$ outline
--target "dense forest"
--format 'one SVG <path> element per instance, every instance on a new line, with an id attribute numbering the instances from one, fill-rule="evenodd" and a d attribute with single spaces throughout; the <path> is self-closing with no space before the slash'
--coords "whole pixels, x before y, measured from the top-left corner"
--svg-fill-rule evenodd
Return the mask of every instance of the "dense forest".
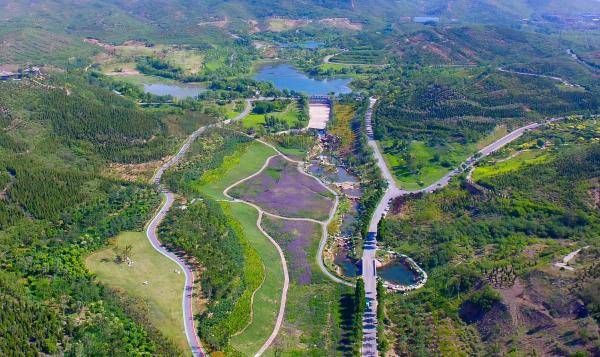
<path id="1" fill-rule="evenodd" d="M 180 351 L 149 324 L 143 303 L 100 285 L 86 269 L 83 260 L 89 253 L 107 244 L 108 239 L 125 230 L 140 230 L 159 202 L 159 197 L 151 187 L 106 177 L 101 173 L 107 162 L 116 161 L 134 162 L 162 157 L 175 139 L 163 126 L 161 117 L 166 113 L 140 111 L 130 102 L 108 91 L 88 85 L 84 77 L 53 77 L 50 88 L 28 80 L 0 83 L 0 105 L 2 133 L 0 163 L 2 194 L 0 201 L 1 292 L 4 305 L 0 334 L 11 338 L 2 340 L 0 350 L 4 354 L 67 354 L 124 355 L 141 354 L 178 355 Z"/>

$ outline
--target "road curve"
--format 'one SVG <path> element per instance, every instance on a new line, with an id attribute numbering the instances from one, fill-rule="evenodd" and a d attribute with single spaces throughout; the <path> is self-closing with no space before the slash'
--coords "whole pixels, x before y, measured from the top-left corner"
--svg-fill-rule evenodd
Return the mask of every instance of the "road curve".
<path id="1" fill-rule="evenodd" d="M 393 176 L 385 162 L 373 134 L 372 123 L 372 112 L 377 100 L 371 96 L 369 100 L 369 106 L 365 116 L 366 129 L 369 146 L 373 149 L 373 153 L 383 176 L 388 183 L 388 187 L 373 214 L 370 222 L 367 237 L 364 243 L 362 262 L 363 279 L 365 284 L 366 299 L 372 303 L 366 308 L 363 320 L 363 345 L 360 352 L 364 356 L 378 356 L 376 336 L 377 330 L 377 296 L 376 287 L 377 281 L 375 255 L 377 247 L 377 225 L 389 207 L 389 202 L 396 197 L 419 192 L 430 193 L 448 185 L 453 177 L 472 167 L 476 162 L 496 151 L 518 138 L 527 131 L 536 129 L 546 124 L 562 119 L 563 118 L 552 118 L 540 123 L 532 123 L 516 129 L 498 140 L 478 151 L 476 155 L 470 156 L 466 161 L 434 183 L 422 189 L 411 191 L 401 189 L 397 186 Z"/>
<path id="2" fill-rule="evenodd" d="M 194 275 L 192 271 L 183 260 L 167 250 L 159 243 L 157 236 L 157 228 L 164 217 L 171 207 L 174 201 L 174 195 L 170 192 L 164 192 L 165 199 L 163 204 L 160 208 L 158 212 L 148 225 L 146 231 L 148 238 L 154 249 L 177 264 L 185 274 L 185 282 L 184 291 L 182 298 L 183 315 L 185 332 L 191 351 L 194 356 L 206 356 L 205 352 L 202 347 L 196 331 L 192 304 L 192 300 L 194 281 Z"/>
<path id="3" fill-rule="evenodd" d="M 158 241 L 157 230 L 158 226 L 172 206 L 174 201 L 174 194 L 167 189 L 161 186 L 161 178 L 165 171 L 177 163 L 185 154 L 193 142 L 200 135 L 209 128 L 231 123 L 232 121 L 241 120 L 250 113 L 251 107 L 252 99 L 247 99 L 244 111 L 234 118 L 218 123 L 208 125 L 200 128 L 193 132 L 185 141 L 176 154 L 164 164 L 158 168 L 152 178 L 152 182 L 160 187 L 165 199 L 163 204 L 147 226 L 146 230 L 146 234 L 153 248 L 161 254 L 173 261 L 181 268 L 185 275 L 185 283 L 182 298 L 182 307 L 185 333 L 193 356 L 207 356 L 197 335 L 196 330 L 192 303 L 194 282 L 194 274 L 185 261 L 169 251 Z"/>

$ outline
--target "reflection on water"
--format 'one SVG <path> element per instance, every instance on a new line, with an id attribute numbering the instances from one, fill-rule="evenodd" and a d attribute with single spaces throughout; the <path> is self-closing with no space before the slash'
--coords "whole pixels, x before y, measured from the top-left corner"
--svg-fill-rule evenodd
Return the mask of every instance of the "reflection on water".
<path id="1" fill-rule="evenodd" d="M 334 257 L 334 263 L 342 268 L 342 272 L 344 276 L 349 277 L 355 277 L 359 275 L 359 269 L 357 264 L 351 260 L 348 256 L 348 251 L 345 249 L 341 249 Z"/>
<path id="2" fill-rule="evenodd" d="M 414 272 L 406 266 L 400 262 L 393 262 L 378 269 L 377 274 L 385 280 L 395 284 L 404 285 L 410 285 L 416 283 L 416 278 Z"/>
<path id="3" fill-rule="evenodd" d="M 354 183 L 358 182 L 358 177 L 354 176 L 347 170 L 341 166 L 336 166 L 335 169 L 331 168 L 326 168 L 319 164 L 313 163 L 308 168 L 309 172 L 315 175 L 322 177 L 328 181 L 333 182 L 339 183 L 346 182 Z"/>
<path id="4" fill-rule="evenodd" d="M 279 90 L 287 89 L 305 93 L 309 95 L 326 95 L 331 92 L 337 94 L 344 93 L 350 93 L 351 89 L 348 86 L 352 79 L 348 78 L 333 78 L 319 79 L 309 78 L 305 73 L 301 72 L 289 64 L 281 63 L 283 64 L 270 64 L 262 67 L 259 71 L 253 78 L 256 80 L 272 82 Z"/>
<path id="5" fill-rule="evenodd" d="M 183 99 L 189 97 L 195 97 L 206 90 L 206 88 L 200 85 L 194 84 L 176 84 L 154 83 L 144 83 L 144 91 L 153 94 L 162 96 L 166 95 L 170 95 L 175 98 L 179 99 Z"/>

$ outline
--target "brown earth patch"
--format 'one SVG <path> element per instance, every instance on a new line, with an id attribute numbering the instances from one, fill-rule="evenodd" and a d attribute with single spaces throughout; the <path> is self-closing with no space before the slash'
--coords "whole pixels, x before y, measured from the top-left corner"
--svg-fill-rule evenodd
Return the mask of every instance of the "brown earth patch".
<path id="1" fill-rule="evenodd" d="M 594 354 L 598 332 L 598 326 L 591 317 L 587 316 L 587 312 L 582 302 L 572 290 L 572 276 L 561 272 L 553 273 L 536 270 L 516 279 L 513 287 L 494 289 L 502 296 L 502 302 L 494 305 L 477 323 L 477 328 L 485 342 L 495 343 L 503 349 L 503 353 L 507 353 L 511 348 L 516 347 L 520 351 L 542 355 L 569 355 L 578 350 L 586 350 Z M 581 338 L 583 328 L 589 331 L 589 335 L 597 337 Z"/>
<path id="2" fill-rule="evenodd" d="M 111 163 L 106 170 L 106 174 L 112 177 L 117 177 L 124 180 L 134 182 L 149 182 L 157 168 L 170 159 L 170 156 L 169 156 L 159 160 L 136 164 L 131 164 Z"/>
<path id="3" fill-rule="evenodd" d="M 361 28 L 363 28 L 362 24 L 358 23 L 353 23 L 350 19 L 346 18 L 325 18 L 327 19 L 323 19 L 319 20 L 319 23 L 332 27 L 358 31 L 363 29 Z"/>

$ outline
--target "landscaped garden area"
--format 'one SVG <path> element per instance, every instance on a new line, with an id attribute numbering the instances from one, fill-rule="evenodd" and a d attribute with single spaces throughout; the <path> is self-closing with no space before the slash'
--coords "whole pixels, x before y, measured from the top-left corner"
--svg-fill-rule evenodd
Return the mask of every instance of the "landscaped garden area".
<path id="1" fill-rule="evenodd" d="M 321 227 L 315 223 L 306 221 L 295 221 L 269 217 L 264 217 L 262 225 L 269 235 L 278 242 L 285 254 L 290 274 L 290 284 L 283 326 L 273 344 L 267 352 L 276 355 L 280 353 L 287 355 L 336 355 L 342 338 L 342 328 L 341 323 L 342 315 L 340 302 L 342 295 L 351 289 L 339 284 L 334 284 L 322 273 L 317 264 L 317 254 L 321 233 Z"/>
<path id="2" fill-rule="evenodd" d="M 286 217 L 309 218 L 322 221 L 327 219 L 332 208 L 334 200 L 334 196 L 314 178 L 299 172 L 296 164 L 288 161 L 280 156 L 270 158 L 269 165 L 258 175 L 232 188 L 229 192 L 232 196 L 251 202 L 261 207 L 266 211 Z"/>
<path id="3" fill-rule="evenodd" d="M 308 118 L 300 102 L 293 100 L 278 100 L 272 101 L 255 102 L 252 113 L 242 120 L 244 129 L 262 132 L 275 132 L 284 131 L 290 129 L 299 129 L 307 126 Z"/>

